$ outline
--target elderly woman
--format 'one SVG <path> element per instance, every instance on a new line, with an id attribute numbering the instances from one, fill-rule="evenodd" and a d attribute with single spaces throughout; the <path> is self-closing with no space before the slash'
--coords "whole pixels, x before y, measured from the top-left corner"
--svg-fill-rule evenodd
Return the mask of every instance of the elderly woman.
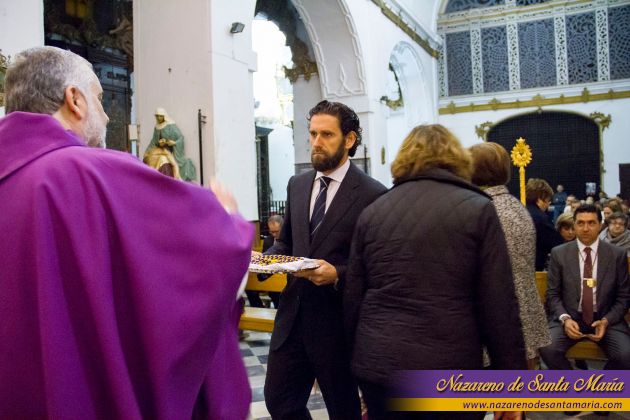
<path id="1" fill-rule="evenodd" d="M 608 217 L 608 227 L 603 232 L 604 234 L 603 239 L 600 235 L 601 239 L 626 250 L 629 258 L 630 256 L 630 231 L 626 228 L 627 224 L 627 216 L 620 212 L 616 212 Z"/>
<path id="2" fill-rule="evenodd" d="M 393 371 L 409 369 L 483 369 L 482 349 L 485 345 L 496 369 L 526 369 L 526 358 L 509 256 L 498 217 L 489 197 L 469 182 L 472 166 L 470 154 L 448 130 L 440 125 L 423 125 L 414 128 L 404 141 L 392 166 L 394 187 L 364 210 L 356 225 L 343 297 L 344 323 L 353 347 L 351 364 L 367 405 L 370 419 L 384 418 L 388 382 Z M 462 415 L 469 418 L 484 417 L 483 413 L 468 413 Z M 445 418 L 456 418 L 452 413 L 434 413 Z"/>
<path id="3" fill-rule="evenodd" d="M 539 348 L 549 345 L 551 341 L 544 310 L 537 291 L 535 281 L 535 254 L 536 234 L 533 222 L 527 210 L 515 197 L 511 195 L 505 185 L 510 181 L 510 159 L 506 150 L 500 144 L 487 142 L 470 147 L 474 165 L 472 182 L 481 187 L 487 194 L 491 196 L 499 218 L 506 240 L 511 262 L 515 288 L 518 301 L 526 350 L 530 368 L 534 368 Z"/>

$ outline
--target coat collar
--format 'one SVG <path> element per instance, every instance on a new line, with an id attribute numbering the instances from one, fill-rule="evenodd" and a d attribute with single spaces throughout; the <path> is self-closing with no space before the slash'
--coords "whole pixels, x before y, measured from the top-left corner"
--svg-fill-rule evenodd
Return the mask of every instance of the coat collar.
<path id="1" fill-rule="evenodd" d="M 433 180 L 439 182 L 451 184 L 470 190 L 488 198 L 492 198 L 480 189 L 464 179 L 459 177 L 444 169 L 440 168 L 430 168 L 417 175 L 404 179 L 396 183 L 393 188 L 395 188 L 405 183 L 420 180 Z"/>
<path id="2" fill-rule="evenodd" d="M 45 154 L 60 148 L 72 146 L 79 146 L 86 147 L 85 143 L 76 135 L 72 132 L 63 128 L 59 121 L 49 115 L 43 114 L 19 112 L 13 112 L 0 119 L 0 158 L 0 181 L 27 164 Z"/>

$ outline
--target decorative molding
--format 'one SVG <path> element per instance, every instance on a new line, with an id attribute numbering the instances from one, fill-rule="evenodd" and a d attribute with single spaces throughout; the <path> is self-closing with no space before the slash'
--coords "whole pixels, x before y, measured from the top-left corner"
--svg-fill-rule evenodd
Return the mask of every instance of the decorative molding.
<path id="1" fill-rule="evenodd" d="M 467 105 L 457 105 L 452 101 L 445 107 L 439 108 L 439 114 L 442 115 L 454 114 L 466 112 L 473 112 L 493 110 L 522 108 L 535 107 L 542 109 L 543 106 L 593 102 L 598 101 L 630 98 L 630 90 L 614 91 L 611 89 L 605 93 L 599 93 L 593 94 L 585 87 L 580 95 L 570 96 L 561 95 L 557 97 L 547 98 L 540 94 L 534 96 L 528 100 L 519 100 L 506 102 L 502 102 L 495 98 L 485 103 L 471 103 Z"/>
<path id="2" fill-rule="evenodd" d="M 608 16 L 606 7 L 595 11 L 596 21 L 596 27 L 597 59 L 598 81 L 606 81 L 610 80 L 609 49 L 608 26 Z"/>
<path id="3" fill-rule="evenodd" d="M 612 121 L 611 115 L 609 114 L 604 114 L 600 112 L 594 112 L 589 115 L 589 116 L 594 122 L 598 124 L 602 132 L 607 128 L 608 128 L 610 124 Z"/>
<path id="4" fill-rule="evenodd" d="M 567 45 L 565 16 L 555 16 L 554 21 L 555 47 L 556 71 L 557 85 L 569 85 L 568 66 Z"/>
<path id="5" fill-rule="evenodd" d="M 365 79 L 363 58 L 359 49 L 358 36 L 352 17 L 346 5 L 344 0 L 329 0 L 329 2 L 335 3 L 339 8 L 346 26 L 348 36 L 352 45 L 352 51 L 355 61 L 355 67 L 357 75 L 357 86 L 353 88 L 348 86 L 348 78 L 342 62 L 338 60 L 327 62 L 324 53 L 324 48 L 313 23 L 305 4 L 315 7 L 312 3 L 306 2 L 303 0 L 290 0 L 298 12 L 304 24 L 314 50 L 322 85 L 324 98 L 335 98 L 359 95 L 364 94 L 366 84 Z M 322 7 L 323 2 L 316 5 L 318 7 Z M 337 83 L 331 83 L 334 77 Z M 330 9 L 330 13 L 336 13 L 336 12 Z M 330 47 L 325 49 L 329 51 Z"/>
<path id="6" fill-rule="evenodd" d="M 10 62 L 10 56 L 6 56 L 2 54 L 2 50 L 0 48 L 0 106 L 4 106 L 4 81 L 7 69 Z"/>
<path id="7" fill-rule="evenodd" d="M 486 141 L 487 141 L 487 135 L 492 127 L 494 126 L 494 123 L 490 121 L 485 121 L 487 122 L 482 123 L 478 126 L 475 126 L 475 130 L 476 134 L 481 140 Z"/>
<path id="8" fill-rule="evenodd" d="M 304 76 L 305 81 L 309 81 L 312 75 L 318 73 L 317 65 L 310 54 L 308 46 L 305 41 L 298 36 L 298 20 L 297 15 L 287 0 L 272 0 L 270 1 L 261 1 L 256 3 L 255 15 L 262 13 L 271 21 L 275 23 L 286 38 L 286 45 L 290 48 L 293 67 L 282 66 L 286 78 L 293 84 L 300 76 Z"/>
<path id="9" fill-rule="evenodd" d="M 518 31 L 518 25 L 514 21 L 507 24 L 508 59 L 509 73 L 509 86 L 510 90 L 519 90 L 521 85 L 520 78 L 520 65 Z"/>
<path id="10" fill-rule="evenodd" d="M 483 77 L 483 68 L 481 48 L 481 29 L 477 27 L 470 30 L 471 58 L 472 71 L 473 93 L 476 94 L 484 92 Z"/>
<path id="11" fill-rule="evenodd" d="M 406 11 L 396 0 L 372 0 L 373 3 L 378 6 L 383 14 L 391 21 L 411 38 L 433 58 L 439 58 L 439 47 L 441 44 L 440 40 L 430 36 L 411 14 Z"/>
<path id="12" fill-rule="evenodd" d="M 289 80 L 291 84 L 294 84 L 300 76 L 304 76 L 304 79 L 308 82 L 313 74 L 318 74 L 317 64 L 307 58 L 300 61 L 293 60 L 294 64 L 293 68 L 289 68 L 285 66 L 282 66 L 285 75 Z"/>
<path id="13" fill-rule="evenodd" d="M 593 12 L 603 8 L 630 4 L 630 0 L 607 0 L 603 1 L 581 0 L 567 0 L 563 1 L 554 1 L 522 7 L 515 7 L 507 5 L 496 6 L 479 9 L 472 9 L 467 11 L 441 15 L 438 19 L 438 27 L 445 32 L 455 32 L 469 29 L 470 22 L 481 18 L 481 26 L 485 27 L 505 24 L 506 20 L 512 20 L 517 19 L 520 21 L 533 20 L 537 20 L 545 18 L 550 18 L 557 15 L 573 14 L 589 12 Z"/>
<path id="14" fill-rule="evenodd" d="M 394 67 L 390 61 L 389 67 L 389 71 L 391 71 L 394 77 L 396 83 L 398 98 L 396 99 L 390 99 L 386 94 L 380 98 L 380 102 L 383 102 L 387 106 L 394 111 L 404 106 L 403 96 L 400 81 L 396 71 L 395 71 Z"/>
<path id="15" fill-rule="evenodd" d="M 446 71 L 447 65 L 446 50 L 445 52 L 446 45 L 444 44 L 440 47 L 439 54 L 438 62 L 439 82 L 439 97 L 448 97 L 448 80 Z"/>
<path id="16" fill-rule="evenodd" d="M 345 0 L 336 0 L 342 10 L 349 34 L 350 34 L 352 43 L 354 56 L 355 56 L 357 72 L 361 87 L 359 91 L 353 91 L 352 94 L 360 94 L 365 93 L 365 86 L 366 82 L 365 78 L 364 69 L 363 57 L 359 47 L 359 38 L 352 15 L 347 7 Z"/>

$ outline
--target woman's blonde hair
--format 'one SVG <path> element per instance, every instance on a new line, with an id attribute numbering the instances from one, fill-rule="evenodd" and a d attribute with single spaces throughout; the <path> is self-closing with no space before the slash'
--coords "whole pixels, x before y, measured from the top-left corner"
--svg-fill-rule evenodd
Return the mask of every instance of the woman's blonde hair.
<path id="1" fill-rule="evenodd" d="M 414 128 L 404 140 L 391 167 L 391 171 L 395 184 L 412 178 L 429 169 L 434 168 L 444 169 L 466 180 L 470 180 L 473 168 L 471 155 L 466 149 L 462 147 L 458 139 L 444 126 L 437 124 L 431 125 L 421 125 Z"/>

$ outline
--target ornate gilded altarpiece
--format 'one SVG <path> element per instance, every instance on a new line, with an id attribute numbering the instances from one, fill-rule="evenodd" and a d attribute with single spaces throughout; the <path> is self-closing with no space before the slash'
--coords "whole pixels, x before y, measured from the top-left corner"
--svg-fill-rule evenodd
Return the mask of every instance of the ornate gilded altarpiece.
<path id="1" fill-rule="evenodd" d="M 130 74 L 133 70 L 132 9 L 132 2 L 125 0 L 45 0 L 45 44 L 70 50 L 85 58 L 92 64 L 103 89 L 103 107 L 110 120 L 107 129 L 107 148 L 124 151 L 130 150 L 127 128 L 130 122 L 131 110 L 131 97 Z"/>

